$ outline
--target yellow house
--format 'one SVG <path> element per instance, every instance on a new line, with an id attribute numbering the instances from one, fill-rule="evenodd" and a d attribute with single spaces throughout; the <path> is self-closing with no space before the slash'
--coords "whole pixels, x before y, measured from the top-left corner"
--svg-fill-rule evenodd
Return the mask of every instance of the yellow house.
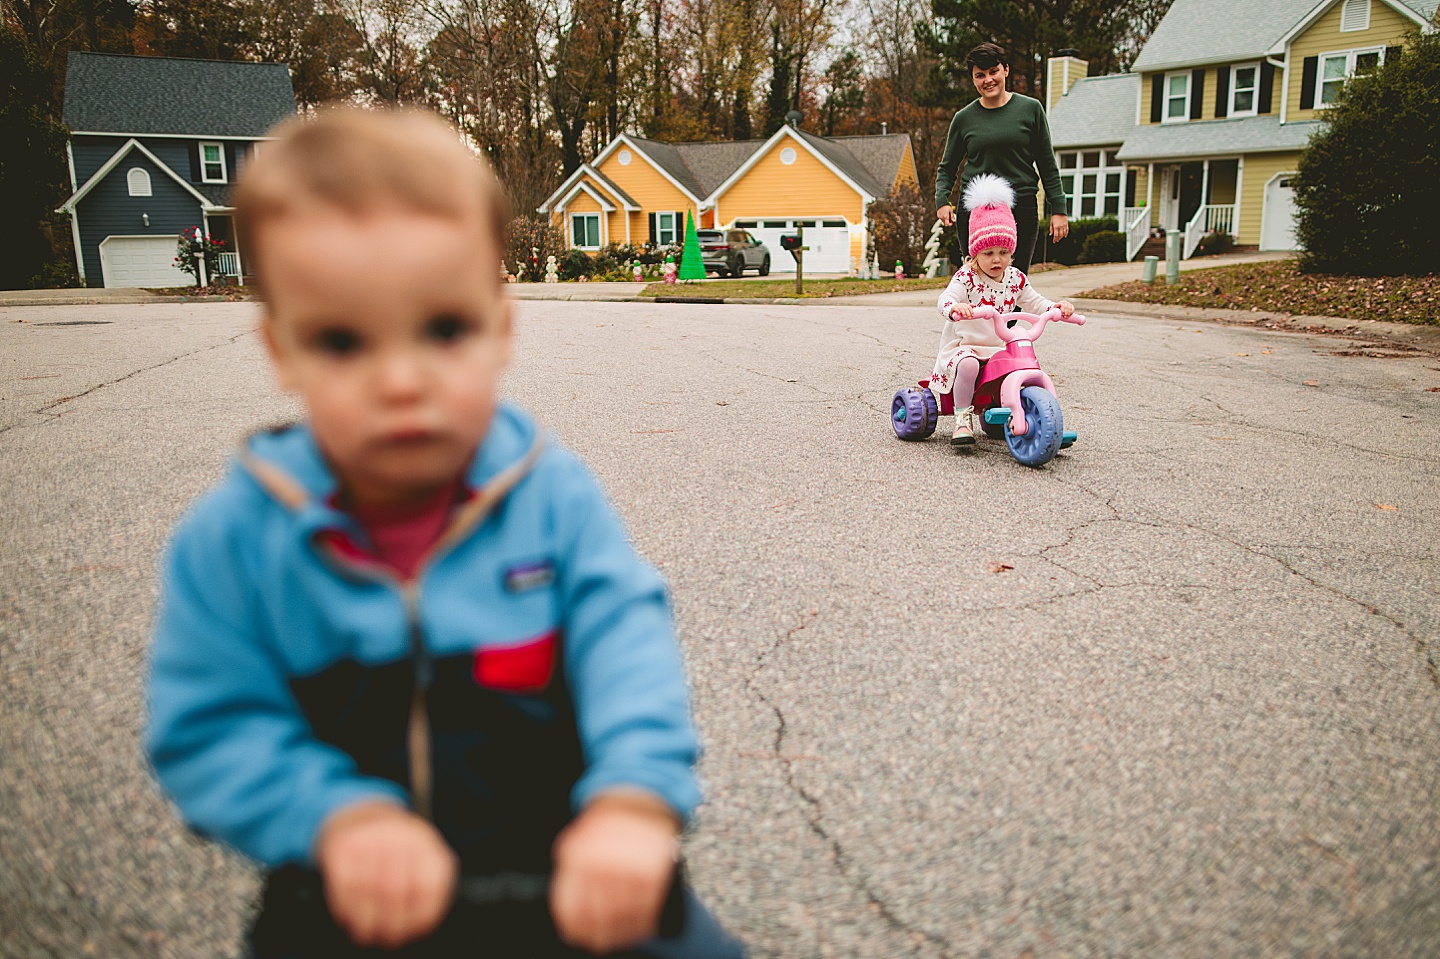
<path id="1" fill-rule="evenodd" d="M 1347 78 L 1374 68 L 1400 52 L 1407 31 L 1432 31 L 1438 0 L 1175 0 L 1139 55 L 1129 75 L 1083 78 L 1085 63 L 1069 57 L 1050 61 L 1051 78 L 1063 94 L 1051 106 L 1052 141 L 1074 216 L 1117 215 L 1132 258 L 1153 230 L 1183 230 L 1182 254 L 1189 258 L 1206 232 L 1230 233 L 1239 244 L 1270 250 L 1295 249 L 1292 179 L 1302 150 Z"/>
<path id="2" fill-rule="evenodd" d="M 538 209 L 554 218 L 570 247 L 596 251 L 610 244 L 667 245 L 683 243 L 686 212 L 703 228 L 744 229 L 771 248 L 777 272 L 794 266 L 781 249 L 778 238 L 803 222 L 806 228 L 806 269 L 818 272 L 844 272 L 867 251 L 866 212 L 869 204 L 888 195 L 897 185 L 917 183 L 912 146 L 907 134 L 826 138 L 787 125 L 766 140 L 668 143 L 627 134 L 619 135 L 592 160 L 576 169 Z"/>

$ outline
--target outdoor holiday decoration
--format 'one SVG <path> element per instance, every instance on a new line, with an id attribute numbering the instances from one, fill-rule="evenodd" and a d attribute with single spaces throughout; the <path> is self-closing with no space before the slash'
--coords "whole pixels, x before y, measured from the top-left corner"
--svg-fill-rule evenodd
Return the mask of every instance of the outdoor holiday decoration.
<path id="1" fill-rule="evenodd" d="M 945 227 L 942 221 L 936 218 L 925 247 L 926 255 L 921 268 L 927 278 L 936 278 L 944 265 L 944 259 L 940 254 L 940 247 Z"/>
<path id="2" fill-rule="evenodd" d="M 667 254 L 665 262 L 662 269 L 664 283 L 668 285 L 674 285 L 676 282 L 676 265 L 674 261 L 673 255 Z"/>
<path id="3" fill-rule="evenodd" d="M 687 210 L 685 237 L 679 272 L 679 280 L 703 280 L 706 276 L 694 220 Z"/>
<path id="4" fill-rule="evenodd" d="M 547 257 L 544 278 L 544 282 L 549 283 L 558 283 L 559 279 L 556 257 L 552 254 Z"/>

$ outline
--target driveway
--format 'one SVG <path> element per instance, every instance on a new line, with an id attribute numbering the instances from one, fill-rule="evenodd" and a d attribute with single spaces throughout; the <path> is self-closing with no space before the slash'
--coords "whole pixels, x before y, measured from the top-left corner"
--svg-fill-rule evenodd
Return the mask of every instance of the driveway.
<path id="1" fill-rule="evenodd" d="M 1440 426 L 1440 359 L 1417 351 L 1370 358 L 1339 339 L 1100 312 L 1084 328 L 1052 327 L 1037 344 L 1080 442 L 1042 471 L 1021 468 L 993 441 L 961 454 L 942 442 L 901 444 L 888 428 L 890 393 L 929 371 L 940 318 L 913 308 L 520 303 L 517 362 L 505 385 L 600 474 L 642 549 L 669 578 L 707 752 L 702 769 L 710 797 L 687 844 L 695 885 L 760 957 L 1355 957 L 1431 959 L 1440 952 L 1440 562 Z M 173 520 L 220 472 L 238 436 L 296 412 L 274 389 L 253 332 L 254 304 L 0 308 L 0 956 L 233 956 L 255 880 L 240 860 L 185 833 L 147 777 L 138 746 L 143 668 L 158 551 Z"/>

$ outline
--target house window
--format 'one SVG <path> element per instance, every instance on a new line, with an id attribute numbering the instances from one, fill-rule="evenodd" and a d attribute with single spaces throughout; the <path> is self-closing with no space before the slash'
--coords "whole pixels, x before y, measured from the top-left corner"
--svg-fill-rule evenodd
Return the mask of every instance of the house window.
<path id="1" fill-rule="evenodd" d="M 201 143 L 199 147 L 201 164 L 202 182 L 209 183 L 227 183 L 225 156 L 222 144 L 216 143 Z"/>
<path id="2" fill-rule="evenodd" d="M 601 245 L 600 232 L 600 213 L 580 213 L 571 215 L 572 227 L 572 246 L 577 248 L 590 249 L 599 249 Z"/>
<path id="3" fill-rule="evenodd" d="M 129 169 L 127 176 L 127 183 L 129 196 L 148 197 L 152 196 L 152 185 L 150 176 L 147 170 L 139 167 Z"/>
<path id="4" fill-rule="evenodd" d="M 1165 101 L 1162 122 L 1183 122 L 1189 118 L 1189 100 L 1191 75 L 1188 71 L 1166 75 L 1165 83 Z"/>
<path id="5" fill-rule="evenodd" d="M 1069 200 L 1069 217 L 1084 218 L 1099 216 L 1118 216 L 1121 208 L 1124 167 L 1113 150 L 1099 151 L 1069 152 L 1057 154 L 1058 165 L 1061 169 L 1061 184 Z"/>
<path id="6" fill-rule="evenodd" d="M 1340 27 L 1340 32 L 1351 32 L 1367 30 L 1370 25 L 1370 0 L 1345 0 L 1342 9 Z"/>
<path id="7" fill-rule="evenodd" d="M 1320 56 L 1319 85 L 1316 101 L 1316 107 L 1327 106 L 1337 101 L 1345 80 L 1354 75 L 1363 75 L 1376 69 L 1383 61 L 1384 49 L 1377 47 L 1324 54 Z"/>
<path id="8" fill-rule="evenodd" d="M 656 214 L 656 234 L 655 241 L 658 246 L 666 246 L 678 243 L 677 217 L 674 212 L 662 212 Z"/>
<path id="9" fill-rule="evenodd" d="M 1230 89 L 1230 101 L 1228 109 L 1228 116 L 1255 115 L 1257 107 L 1257 89 L 1260 71 L 1258 62 L 1233 66 L 1232 71 Z"/>

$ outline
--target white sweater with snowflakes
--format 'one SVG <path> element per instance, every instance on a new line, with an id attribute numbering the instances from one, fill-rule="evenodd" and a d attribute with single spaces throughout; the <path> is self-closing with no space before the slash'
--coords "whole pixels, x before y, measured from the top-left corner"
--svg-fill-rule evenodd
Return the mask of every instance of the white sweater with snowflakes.
<path id="1" fill-rule="evenodd" d="M 930 380 L 930 389 L 934 394 L 952 391 L 957 366 L 965 356 L 974 356 L 982 362 L 1006 346 L 996 335 L 991 321 L 978 319 L 951 319 L 951 306 L 964 302 L 973 306 L 991 306 L 1003 313 L 1019 310 L 1036 315 L 1043 313 L 1055 304 L 1035 291 L 1024 273 L 1012 266 L 1007 268 L 1001 283 L 996 283 L 967 263 L 957 271 L 938 299 L 937 306 L 946 322 L 942 331 L 939 351 Z M 957 403 L 968 403 L 968 397 L 963 402 L 957 397 Z"/>

